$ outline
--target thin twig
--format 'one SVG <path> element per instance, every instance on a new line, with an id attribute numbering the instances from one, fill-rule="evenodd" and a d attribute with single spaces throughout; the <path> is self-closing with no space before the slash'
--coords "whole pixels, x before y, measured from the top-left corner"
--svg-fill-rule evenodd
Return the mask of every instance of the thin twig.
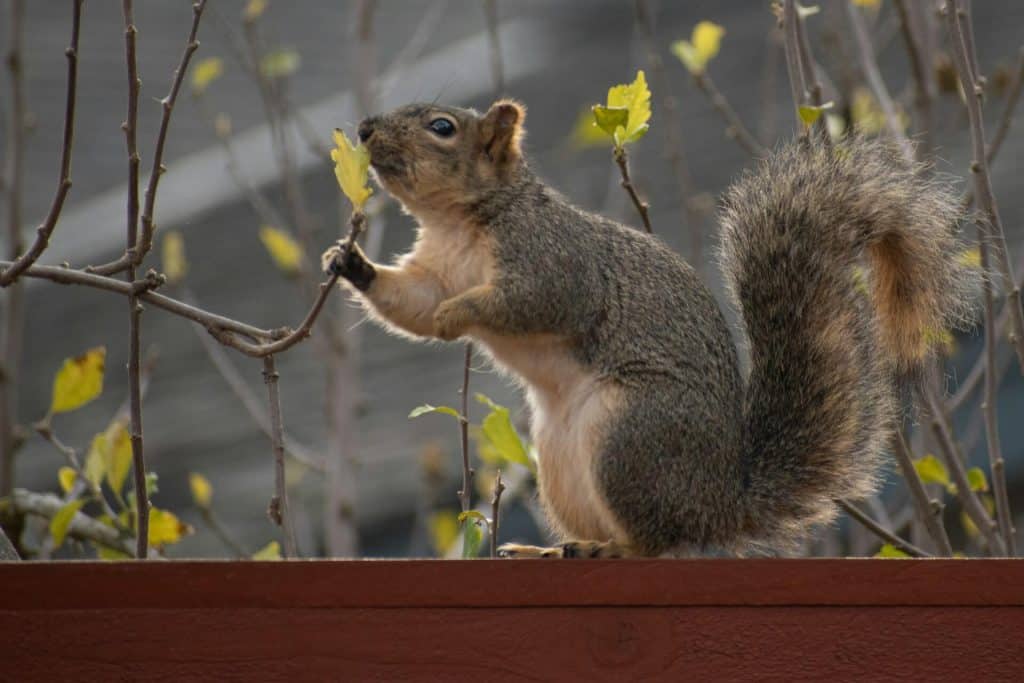
<path id="1" fill-rule="evenodd" d="M 76 512 L 71 519 L 67 533 L 69 537 L 92 542 L 129 555 L 134 554 L 135 548 L 130 539 L 123 538 L 117 529 L 92 518 L 81 512 Z M 7 500 L 16 512 L 39 516 L 50 520 L 66 505 L 66 501 L 56 495 L 36 493 L 23 489 L 14 489 L 12 496 Z M 149 557 L 159 557 L 157 553 L 151 549 Z"/>
<path id="2" fill-rule="evenodd" d="M 932 419 L 932 429 L 939 443 L 940 452 L 957 488 L 957 495 L 965 512 L 988 542 L 990 554 L 1006 555 L 1005 541 L 997 534 L 997 524 L 991 518 L 975 492 L 971 489 L 961 454 L 952 435 L 951 429 L 946 417 L 941 411 L 941 404 L 929 385 L 924 391 L 925 397 Z"/>
<path id="3" fill-rule="evenodd" d="M 208 507 L 204 507 L 200 509 L 201 516 L 204 522 L 211 531 L 237 559 L 245 559 L 250 555 L 230 534 L 215 513 Z"/>
<path id="4" fill-rule="evenodd" d="M 263 358 L 264 364 L 263 376 L 268 389 L 268 399 L 272 446 L 275 471 L 275 493 L 268 510 L 270 517 L 282 530 L 284 537 L 284 557 L 293 558 L 298 556 L 293 524 L 289 509 L 284 462 L 283 428 L 278 383 L 279 376 L 277 372 L 273 355 L 268 355 Z"/>
<path id="5" fill-rule="evenodd" d="M 851 502 L 841 499 L 836 501 L 837 505 L 853 518 L 882 539 L 902 551 L 913 557 L 922 558 L 932 557 L 931 554 L 886 529 L 876 521 L 864 513 Z"/>
<path id="6" fill-rule="evenodd" d="M 24 0 L 11 0 L 11 11 L 9 49 L 5 62 L 9 71 L 11 115 L 6 163 L 8 249 L 11 260 L 17 259 L 23 248 L 21 232 L 24 171 L 24 150 L 26 114 L 22 60 L 24 30 Z M 0 496 L 10 495 L 14 485 L 14 459 L 17 446 L 16 442 L 19 378 L 21 363 L 21 346 L 24 329 L 24 294 L 22 285 L 16 281 L 7 291 L 7 299 L 4 312 L 2 357 L 3 375 L 0 379 Z"/>
<path id="7" fill-rule="evenodd" d="M 496 93 L 499 97 L 505 90 L 503 61 L 498 26 L 498 13 L 496 0 L 484 0 L 484 8 L 489 44 L 490 63 L 493 83 Z"/>
<path id="8" fill-rule="evenodd" d="M 767 151 L 741 121 L 738 115 L 724 96 L 718 89 L 714 82 L 706 71 L 696 71 L 691 73 L 694 82 L 703 93 L 707 95 L 716 111 L 722 116 L 726 123 L 726 136 L 734 140 L 748 153 L 756 157 L 765 155 Z"/>
<path id="9" fill-rule="evenodd" d="M 5 287 L 12 283 L 24 269 L 36 262 L 48 245 L 50 237 L 56 226 L 72 182 L 70 178 L 76 104 L 78 53 L 82 0 L 74 0 L 73 7 L 72 32 L 70 44 L 65 53 L 68 63 L 66 98 L 60 169 L 56 190 L 49 210 L 43 222 L 37 229 L 36 238 L 27 251 L 16 258 L 13 266 L 0 273 L 0 287 Z"/>
<path id="10" fill-rule="evenodd" d="M 914 157 L 913 148 L 900 126 L 894 104 L 882 77 L 862 13 L 852 2 L 842 2 L 847 18 L 852 28 L 861 70 L 881 109 L 893 140 L 897 143 L 905 159 L 912 161 Z"/>
<path id="11" fill-rule="evenodd" d="M 502 481 L 500 469 L 497 469 L 491 504 L 492 508 L 491 513 L 491 520 L 489 525 L 490 535 L 490 554 L 491 558 L 497 558 L 497 549 L 499 534 L 499 526 L 500 504 L 502 494 L 506 488 Z"/>
<path id="12" fill-rule="evenodd" d="M 928 532 L 940 554 L 946 557 L 952 557 L 953 553 L 951 544 L 942 521 L 943 506 L 941 501 L 930 499 L 922 481 L 914 466 L 910 450 L 902 434 L 897 430 L 894 452 L 903 477 L 910 491 L 914 503 L 913 508 L 918 518 Z"/>
<path id="13" fill-rule="evenodd" d="M 652 230 L 648 213 L 648 204 L 640 199 L 632 182 L 629 171 L 627 151 L 624 146 L 617 146 L 613 148 L 613 157 L 620 171 L 622 178 L 621 186 L 625 189 L 639 214 L 642 220 L 644 227 L 646 233 L 651 234 Z"/>
<path id="14" fill-rule="evenodd" d="M 1013 522 L 1007 490 L 1004 459 L 1002 453 L 999 431 L 997 406 L 999 371 L 996 365 L 996 346 L 998 340 L 995 329 L 994 295 L 992 279 L 986 276 L 982 282 L 984 298 L 984 391 L 981 406 L 984 422 L 988 456 L 992 475 L 992 487 L 995 495 L 996 517 L 1000 531 L 1010 557 L 1016 555 Z M 985 238 L 984 229 L 978 224 L 980 261 L 983 273 L 989 273 L 990 261 L 989 246 Z"/>
<path id="15" fill-rule="evenodd" d="M 974 178 L 975 192 L 986 219 L 980 223 L 985 229 L 984 238 L 994 250 L 997 266 L 1007 292 L 1011 328 L 1010 341 L 1016 352 L 1022 372 L 1024 372 L 1024 312 L 1021 308 L 1020 292 L 1010 259 L 1002 222 L 992 186 L 986 150 L 984 123 L 981 108 L 982 87 L 974 78 L 978 68 L 972 65 L 963 19 L 955 0 L 946 0 L 945 11 L 947 24 L 959 76 L 964 88 L 966 106 L 970 123 L 972 150 L 971 172 Z"/>
<path id="16" fill-rule="evenodd" d="M 934 78 L 931 64 L 926 55 L 923 42 L 915 31 L 906 0 L 894 0 L 899 15 L 901 31 L 908 51 L 915 83 L 915 105 L 918 112 L 918 127 L 923 133 L 924 144 L 918 149 L 930 154 L 933 148 L 934 125 L 933 106 L 935 94 Z M 920 27 L 922 31 L 926 28 Z"/>
<path id="17" fill-rule="evenodd" d="M 471 490 L 474 471 L 470 465 L 468 442 L 468 396 L 470 367 L 473 351 L 472 344 L 467 343 L 465 347 L 462 382 L 460 393 L 461 407 L 459 419 L 459 427 L 462 462 L 462 484 L 458 494 L 462 511 L 465 512 L 471 509 Z"/>
<path id="18" fill-rule="evenodd" d="M 103 275 L 109 275 L 123 271 L 133 264 L 139 265 L 151 248 L 155 229 L 154 216 L 156 197 L 160 179 L 166 169 L 162 161 L 172 113 L 177 97 L 186 74 L 191 57 L 198 48 L 197 33 L 207 0 L 197 0 L 192 4 L 193 18 L 189 35 L 180 61 L 175 71 L 168 95 L 161 100 L 162 115 L 154 149 L 153 162 L 145 194 L 141 218 L 142 230 L 140 239 L 134 249 L 113 262 L 92 268 L 89 271 Z"/>

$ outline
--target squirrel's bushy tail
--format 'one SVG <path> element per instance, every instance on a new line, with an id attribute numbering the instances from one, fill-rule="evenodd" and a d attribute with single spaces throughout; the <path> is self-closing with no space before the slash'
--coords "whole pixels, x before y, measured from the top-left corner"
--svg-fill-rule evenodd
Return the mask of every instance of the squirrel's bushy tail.
<path id="1" fill-rule="evenodd" d="M 852 138 L 829 148 L 796 143 L 777 151 L 741 179 L 726 193 L 722 214 L 722 263 L 727 285 L 742 314 L 750 346 L 751 370 L 744 405 L 744 427 L 740 445 L 750 502 L 745 529 L 748 538 L 766 538 L 776 544 L 797 539 L 812 524 L 830 520 L 835 514 L 834 498 L 864 496 L 873 488 L 879 457 L 894 427 L 896 379 L 917 371 L 947 330 L 967 322 L 978 275 L 969 265 L 956 235 L 960 209 L 958 197 L 911 165 L 884 143 Z"/>

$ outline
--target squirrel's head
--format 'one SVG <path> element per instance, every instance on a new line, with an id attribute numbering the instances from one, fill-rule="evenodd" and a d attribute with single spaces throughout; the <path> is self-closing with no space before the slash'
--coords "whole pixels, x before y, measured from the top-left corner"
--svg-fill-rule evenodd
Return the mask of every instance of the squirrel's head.
<path id="1" fill-rule="evenodd" d="M 498 100 L 483 116 L 474 110 L 428 104 L 411 104 L 388 113 L 370 117 L 360 123 L 357 134 L 369 151 L 371 165 L 380 184 L 414 213 L 473 204 L 516 178 L 525 167 L 520 146 L 523 135 L 524 107 L 513 100 Z"/>

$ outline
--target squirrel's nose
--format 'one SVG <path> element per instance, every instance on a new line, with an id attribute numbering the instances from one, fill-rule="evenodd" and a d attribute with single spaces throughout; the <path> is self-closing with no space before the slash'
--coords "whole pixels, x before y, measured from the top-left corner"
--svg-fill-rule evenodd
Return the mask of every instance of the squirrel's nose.
<path id="1" fill-rule="evenodd" d="M 363 120 L 359 125 L 357 133 L 360 141 L 364 143 L 368 141 L 371 136 L 373 135 L 375 119 L 371 117 Z"/>

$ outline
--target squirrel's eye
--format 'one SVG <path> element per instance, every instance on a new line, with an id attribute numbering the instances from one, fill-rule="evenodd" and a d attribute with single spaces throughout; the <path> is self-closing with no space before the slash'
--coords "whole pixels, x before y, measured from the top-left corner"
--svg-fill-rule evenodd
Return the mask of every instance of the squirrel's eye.
<path id="1" fill-rule="evenodd" d="M 431 121 L 428 126 L 432 132 L 441 137 L 451 137 L 455 132 L 455 127 L 448 119 L 442 118 L 438 118 Z"/>

